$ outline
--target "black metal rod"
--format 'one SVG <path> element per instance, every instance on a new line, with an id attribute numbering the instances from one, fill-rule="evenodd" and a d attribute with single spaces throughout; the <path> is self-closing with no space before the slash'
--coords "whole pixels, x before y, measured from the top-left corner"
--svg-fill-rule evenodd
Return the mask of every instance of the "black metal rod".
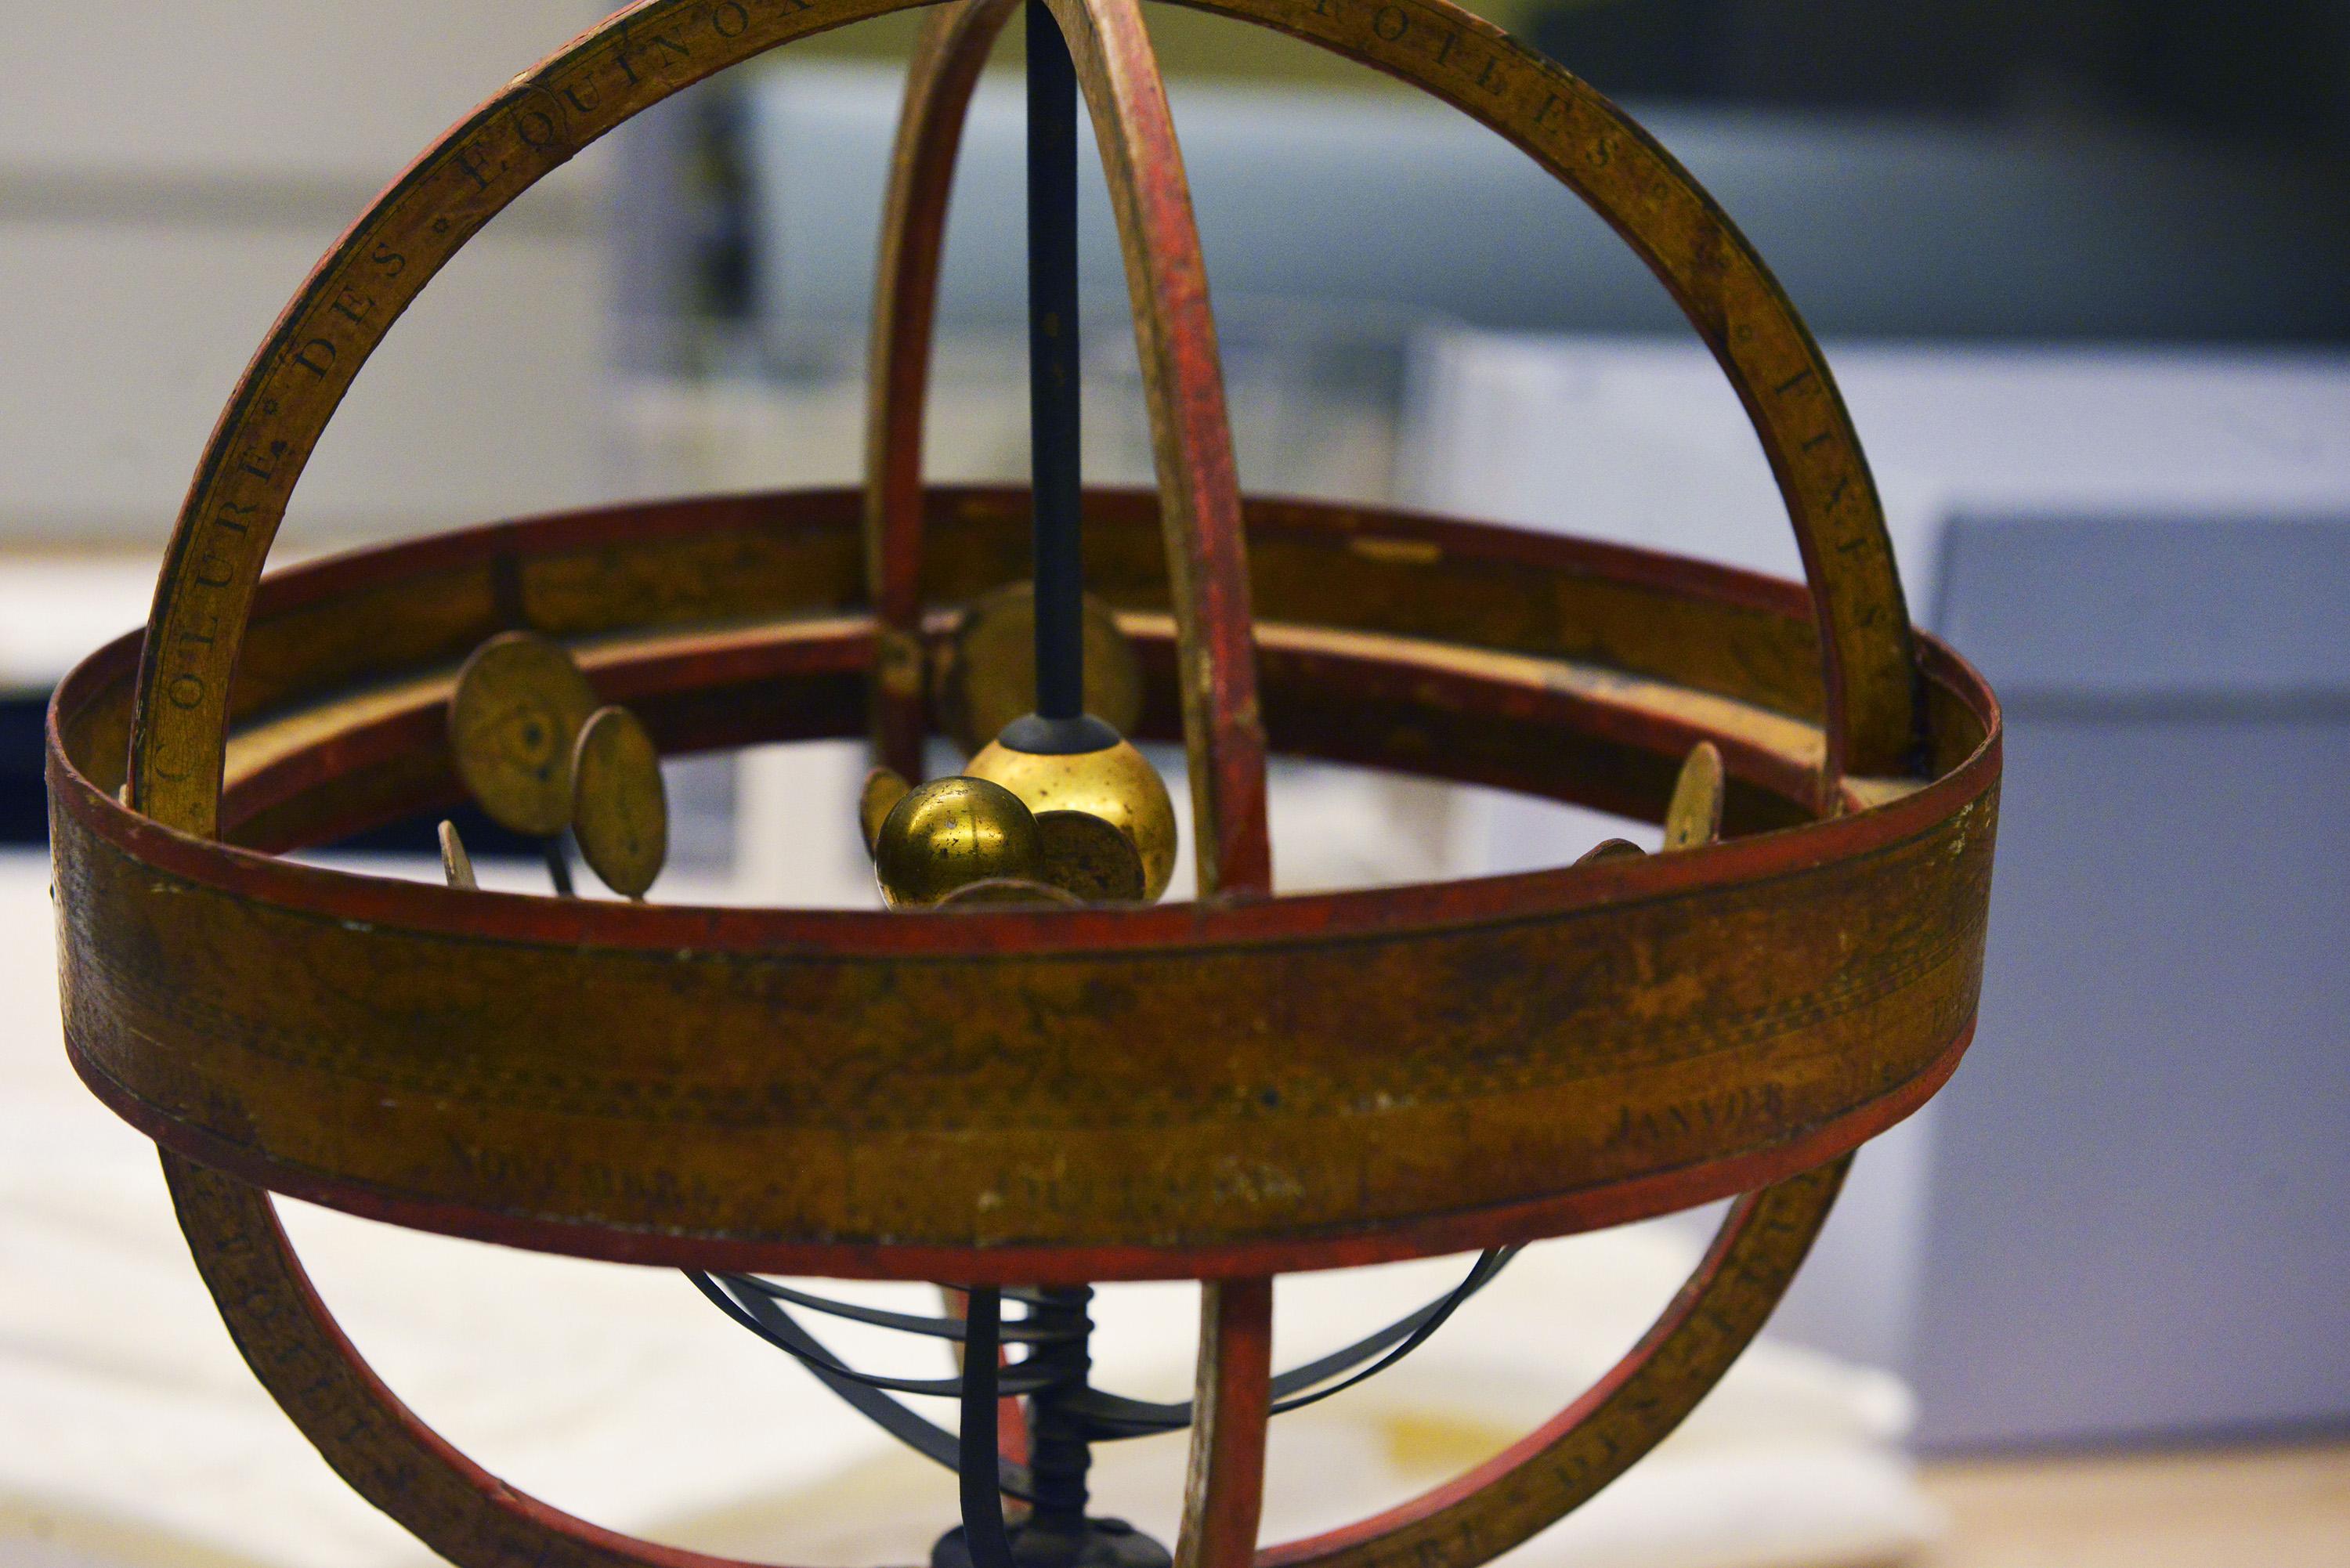
<path id="1" fill-rule="evenodd" d="M 1067 45 L 1044 0 L 1026 0 L 1027 171 L 1036 712 L 1047 720 L 1075 719 L 1084 711 L 1077 241 L 1077 88 Z"/>
<path id="2" fill-rule="evenodd" d="M 566 834 L 559 832 L 542 839 L 542 846 L 545 861 L 554 890 L 558 897 L 569 898 L 576 895 L 569 865 L 568 846 Z"/>
<path id="3" fill-rule="evenodd" d="M 966 1315 L 967 1352 L 961 1401 L 958 1473 L 961 1509 L 966 1546 L 973 1568 L 1013 1568 L 1012 1552 L 999 1492 L 999 1459 L 997 1352 L 1002 1303 L 996 1289 L 977 1286 L 969 1292 Z"/>

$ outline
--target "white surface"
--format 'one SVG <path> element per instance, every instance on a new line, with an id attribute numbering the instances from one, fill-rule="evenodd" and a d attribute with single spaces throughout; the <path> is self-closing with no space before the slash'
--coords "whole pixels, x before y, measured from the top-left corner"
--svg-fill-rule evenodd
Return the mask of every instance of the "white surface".
<path id="1" fill-rule="evenodd" d="M 341 232 L 432 140 L 523 67 L 559 47 L 598 14 L 595 0 L 532 0 L 486 8 L 457 0 L 352 7 L 263 0 L 231 6 L 109 0 L 43 11 L 40 57 L 0 95 L 0 542 L 161 545 L 222 405 L 282 307 Z M 596 497 L 606 478 L 598 455 L 604 275 L 597 152 L 559 172 L 490 227 L 432 286 L 362 375 L 316 457 L 289 516 L 294 539 L 325 540 L 475 521 Z"/>
<path id="2" fill-rule="evenodd" d="M 0 533 L 12 539 L 161 545 L 222 406 L 282 307 L 361 202 L 356 200 L 332 218 L 292 226 L 224 227 L 154 223 L 0 222 Z M 319 447 L 289 512 L 289 528 L 317 538 L 488 520 L 515 510 L 593 497 L 599 478 L 601 254 L 592 235 L 494 229 L 475 241 L 429 289 L 366 368 Z"/>
<path id="3" fill-rule="evenodd" d="M 278 175 L 332 173 L 389 177 L 384 161 L 401 162 L 515 74 L 558 47 L 610 7 L 592 0 L 506 0 L 489 7 L 472 0 L 401 0 L 400 5 L 316 5 L 313 0 L 240 0 L 232 7 L 173 0 L 79 0 L 68 6 L 8 7 L 32 32 L 21 40 L 32 52 L 0 99 L 0 150 L 6 164 Z"/>
<path id="4" fill-rule="evenodd" d="M 1937 597 L 1940 525 L 1960 513 L 2289 516 L 2350 512 L 2350 357 L 2269 351 L 1929 348 L 1831 343 L 1827 355 L 1877 481 L 1914 619 L 1930 625 Z M 1786 514 L 1746 415 L 1708 350 L 1693 340 L 1548 337 L 1447 331 L 1425 339 L 1406 452 L 1407 500 L 1437 511 L 1627 542 L 1794 577 L 1801 568 Z"/>
<path id="5" fill-rule="evenodd" d="M 19 1024 L 0 1040 L 0 1563 L 41 1552 L 99 1563 L 387 1568 L 428 1561 L 421 1549 L 342 1489 L 238 1363 L 174 1233 L 151 1147 L 92 1101 L 68 1073 L 57 1033 L 44 862 L 0 860 L 0 997 Z M 952 1516 L 952 1479 L 874 1434 L 787 1361 L 733 1329 L 672 1274 L 554 1259 L 418 1235 L 288 1204 L 287 1220 L 328 1298 L 392 1385 L 445 1433 L 517 1485 L 602 1522 L 681 1543 L 794 1562 L 910 1561 Z M 1652 1460 L 1516 1560 L 1592 1568 L 1862 1563 L 1892 1561 L 1938 1528 L 1897 1450 L 1908 1400 L 1892 1380 L 1765 1343 Z M 1266 1536 L 1281 1539 L 1393 1502 L 1491 1452 L 1563 1404 L 1638 1333 L 1690 1262 L 1690 1246 L 1655 1231 L 1614 1233 L 1534 1251 L 1413 1358 L 1360 1391 L 1282 1420 L 1276 1433 Z M 1280 1356 L 1286 1363 L 1342 1342 L 1447 1287 L 1462 1263 L 1456 1260 L 1283 1282 Z M 1176 1397 L 1185 1389 L 1197 1298 L 1188 1286 L 1108 1291 L 1101 1303 L 1103 1381 L 1144 1397 Z M 1170 1530 L 1180 1486 L 1181 1442 L 1160 1439 L 1107 1449 L 1096 1475 L 1104 1507 Z M 928 1366 L 919 1349 L 827 1326 L 839 1347 L 876 1367 Z"/>
<path id="6" fill-rule="evenodd" d="M 43 691 L 103 643 L 143 626 L 151 602 L 157 563 L 142 555 L 0 556 L 0 691 Z"/>

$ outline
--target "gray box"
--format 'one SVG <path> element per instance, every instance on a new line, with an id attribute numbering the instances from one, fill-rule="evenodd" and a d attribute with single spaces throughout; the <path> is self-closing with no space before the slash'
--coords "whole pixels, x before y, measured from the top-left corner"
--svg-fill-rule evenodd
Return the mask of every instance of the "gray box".
<path id="1" fill-rule="evenodd" d="M 1977 1044 L 1935 1109 L 1911 1364 L 1929 1447 L 2272 1431 L 2350 1419 L 2350 523 L 1960 517 L 1946 533 L 1939 628 L 1983 668 L 2006 705 L 2008 751 L 1986 977 Z"/>

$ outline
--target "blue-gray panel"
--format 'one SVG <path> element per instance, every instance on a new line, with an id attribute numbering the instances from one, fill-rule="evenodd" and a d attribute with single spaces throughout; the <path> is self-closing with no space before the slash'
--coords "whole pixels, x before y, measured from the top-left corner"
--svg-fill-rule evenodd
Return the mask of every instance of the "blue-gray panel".
<path id="1" fill-rule="evenodd" d="M 1750 234 L 1817 331 L 1848 336 L 2340 337 L 2350 326 L 2337 258 L 2350 240 L 2350 202 L 2337 176 L 2144 137 L 2017 134 L 1930 121 L 1679 109 L 1644 117 Z M 1175 83 L 1170 94 L 1215 290 L 1228 296 L 1441 315 L 1495 327 L 1595 331 L 1676 329 L 1680 319 L 1660 289 L 1614 235 L 1521 153 L 1451 110 L 1415 98 Z M 867 314 L 880 196 L 899 87 L 893 74 L 872 69 L 782 67 L 757 87 L 748 124 L 765 310 L 774 320 L 858 321 Z M 1024 301 L 1020 94 L 1013 82 L 983 86 L 969 126 L 951 218 L 944 298 L 949 317 L 1013 318 Z M 1087 296 L 1114 312 L 1124 289 L 1099 182 L 1088 171 L 1083 197 Z"/>
<path id="2" fill-rule="evenodd" d="M 2124 533 L 2039 525 L 1960 527 L 1950 545 L 1945 619 L 1963 648 L 2012 686 L 2007 769 L 1981 1023 L 1972 1055 L 1939 1104 L 1915 1354 L 1924 1441 L 1940 1447 L 2272 1429 L 2350 1420 L 2350 716 L 2339 704 L 2345 528 L 2137 524 Z"/>
<path id="3" fill-rule="evenodd" d="M 2006 701 L 2040 710 L 2093 711 L 2185 700 L 2262 707 L 2339 703 L 2350 695 L 2350 519 L 2179 521 L 2090 517 L 1958 519 L 1946 531 L 1939 629 L 1970 654 Z"/>

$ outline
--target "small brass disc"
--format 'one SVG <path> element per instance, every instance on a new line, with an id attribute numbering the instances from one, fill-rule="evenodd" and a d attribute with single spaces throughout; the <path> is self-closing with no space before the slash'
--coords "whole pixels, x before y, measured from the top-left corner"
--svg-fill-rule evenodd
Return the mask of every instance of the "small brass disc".
<path id="1" fill-rule="evenodd" d="M 439 846 L 447 886 L 457 888 L 474 889 L 479 886 L 470 857 L 453 823 L 444 819 L 438 826 Z"/>
<path id="2" fill-rule="evenodd" d="M 1141 901 L 1147 885 L 1140 854 L 1126 833 L 1103 818 L 1083 811 L 1057 810 L 1038 813 L 1036 821 L 1044 853 L 1040 879 L 1087 903 Z"/>
<path id="3" fill-rule="evenodd" d="M 1663 849 L 1670 851 L 1692 848 L 1713 843 L 1719 836 L 1723 806 L 1724 771 L 1720 751 L 1711 742 L 1700 742 L 1690 751 L 1681 769 L 1666 815 Z"/>
<path id="4" fill-rule="evenodd" d="M 1062 888 L 1030 879 L 1006 877 L 986 879 L 960 887 L 939 900 L 939 908 L 1012 905 L 1078 907 L 1084 900 Z"/>
<path id="5" fill-rule="evenodd" d="M 966 774 L 1003 784 L 1036 814 L 1072 810 L 1104 820 L 1130 838 L 1144 867 L 1144 898 L 1156 900 L 1171 881 L 1177 853 L 1177 826 L 1166 784 L 1146 757 L 1128 742 L 1121 741 L 1097 751 L 1068 753 L 1028 753 L 993 742 L 967 763 Z"/>
<path id="6" fill-rule="evenodd" d="M 640 722 L 627 709 L 609 706 L 596 711 L 580 732 L 572 763 L 573 792 L 572 831 L 583 858 L 608 886 L 626 898 L 641 898 L 658 877 L 666 861 L 668 826 L 665 791 L 656 748 Z"/>
<path id="7" fill-rule="evenodd" d="M 1036 708 L 1034 585 L 1024 581 L 998 587 L 972 601 L 945 649 L 935 694 L 941 726 L 968 755 L 993 739 L 1006 724 Z M 1088 594 L 1083 598 L 1084 708 L 1122 733 L 1132 733 L 1141 715 L 1143 686 L 1139 659 L 1107 604 Z"/>
<path id="8" fill-rule="evenodd" d="M 1639 846 L 1625 838 L 1612 837 L 1602 841 L 1582 855 L 1574 864 L 1581 866 L 1621 859 L 1642 857 L 1647 853 Z"/>
<path id="9" fill-rule="evenodd" d="M 873 853 L 880 827 L 890 811 L 911 790 L 908 781 L 894 770 L 887 767 L 876 767 L 868 774 L 861 792 L 858 809 L 859 822 L 865 846 L 869 856 Z"/>
<path id="10" fill-rule="evenodd" d="M 517 630 L 494 637 L 477 649 L 463 667 L 449 707 L 449 742 L 455 769 L 469 793 L 492 819 L 511 831 L 542 837 L 559 833 L 568 824 L 572 808 L 571 765 L 575 740 L 597 704 L 592 690 L 567 650 L 545 638 Z"/>
<path id="11" fill-rule="evenodd" d="M 1007 879 L 1035 881 L 1042 861 L 1041 841 L 1033 814 L 1010 790 L 983 779 L 958 776 L 934 780 L 910 791 L 889 813 L 877 835 L 874 854 L 876 881 L 891 909 L 934 905 L 970 884 Z"/>

